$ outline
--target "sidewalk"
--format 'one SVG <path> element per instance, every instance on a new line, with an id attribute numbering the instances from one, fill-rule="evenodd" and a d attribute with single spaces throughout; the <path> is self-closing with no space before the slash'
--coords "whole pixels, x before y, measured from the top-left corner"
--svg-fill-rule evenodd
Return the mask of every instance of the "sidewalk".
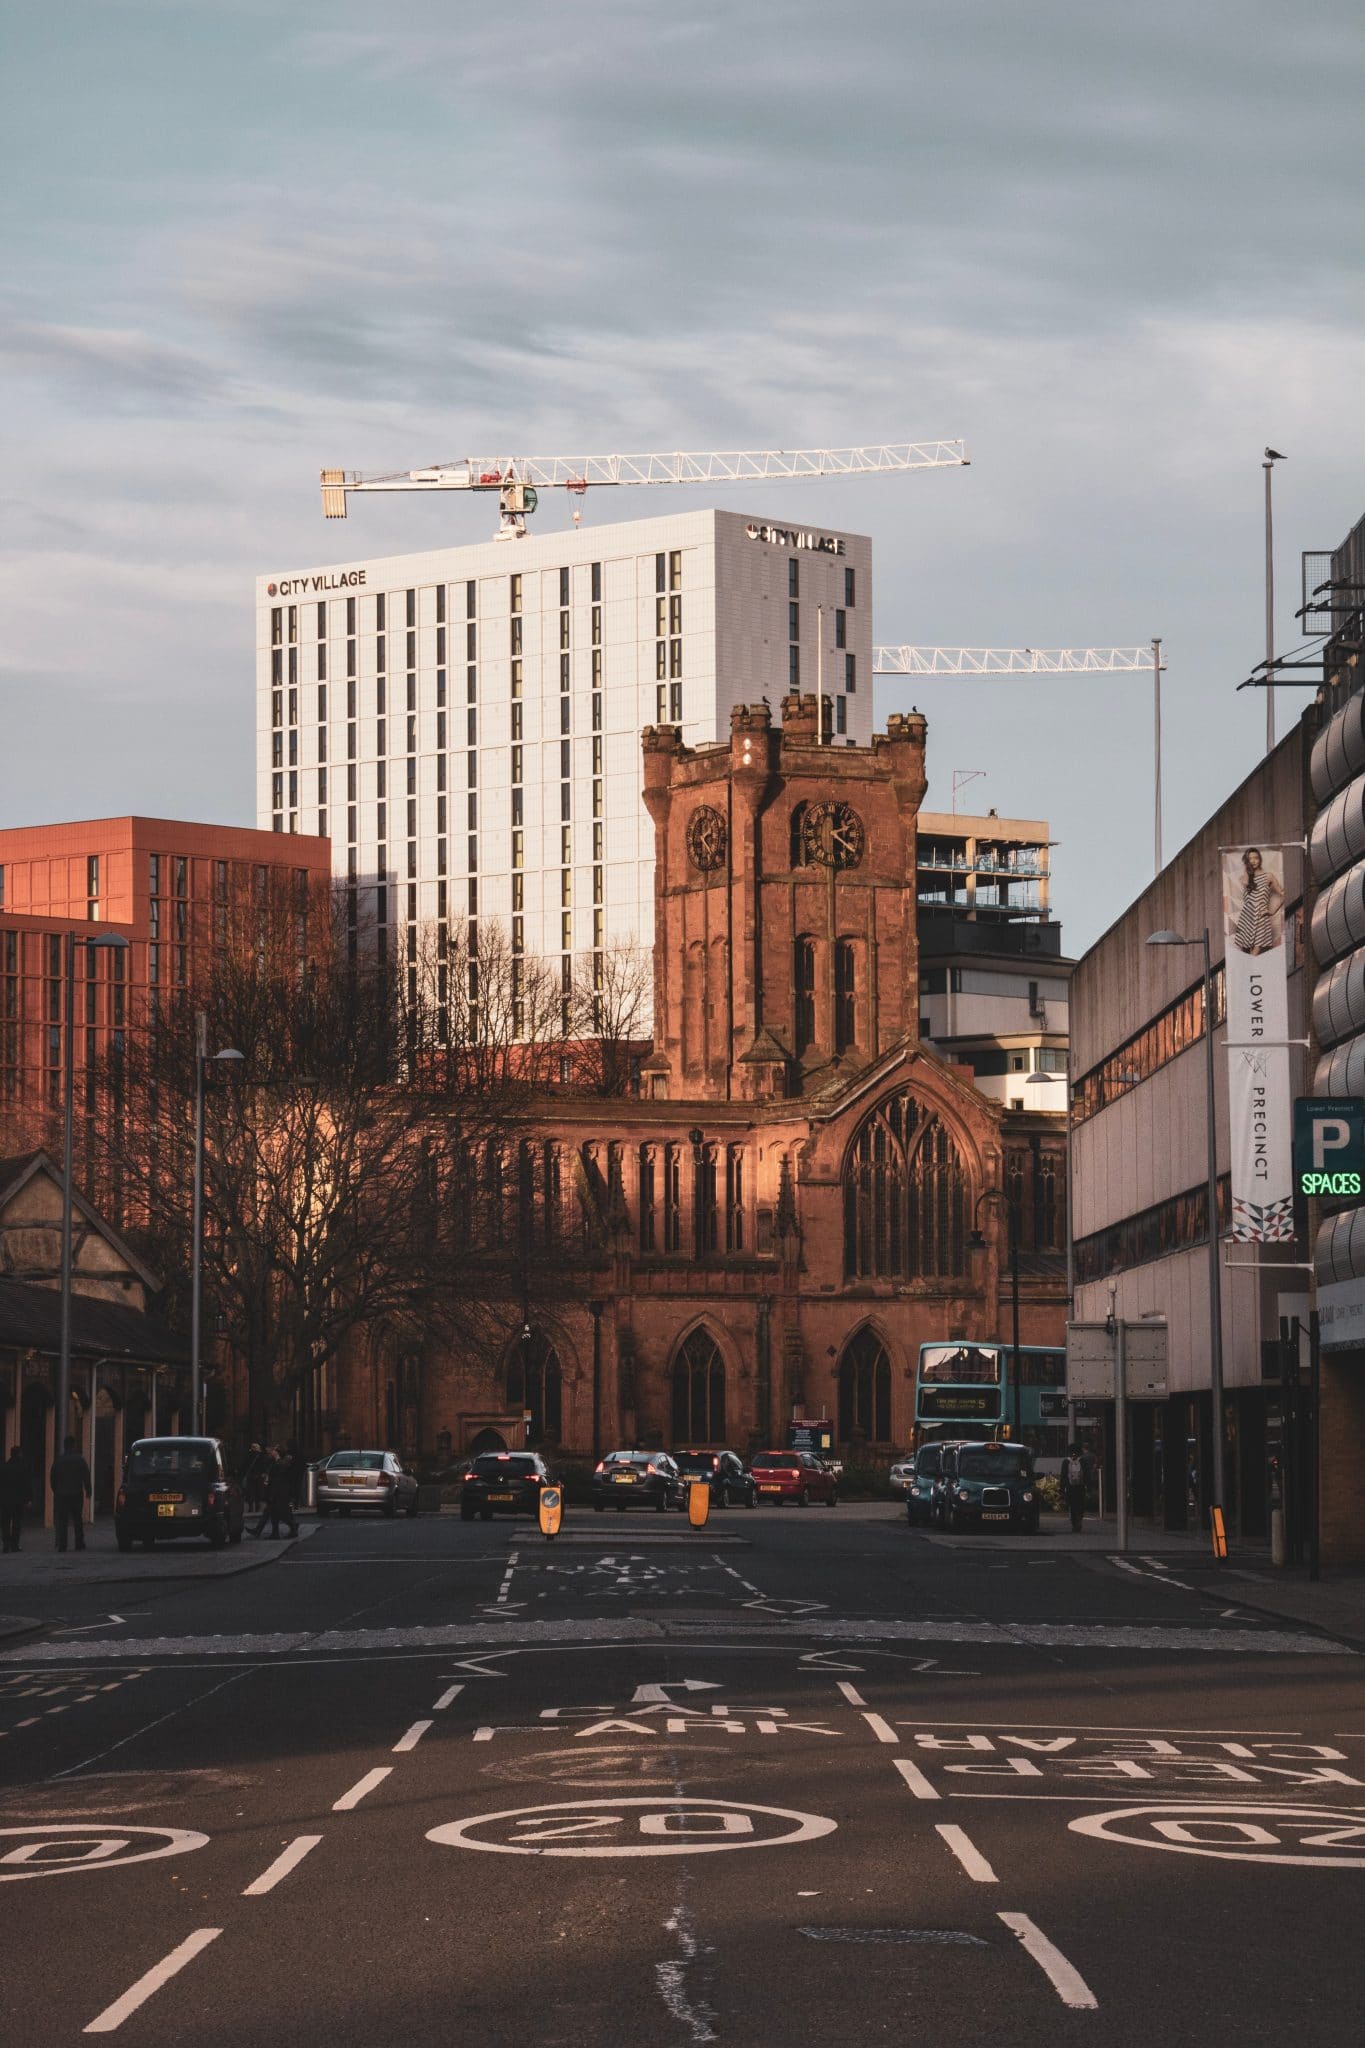
<path id="1" fill-rule="evenodd" d="M 241 1544 L 216 1551 L 199 1538 L 158 1545 L 151 1553 L 138 1548 L 123 1554 L 117 1547 L 112 1518 L 106 1516 L 86 1525 L 84 1551 L 56 1552 L 52 1530 L 26 1525 L 22 1551 L 0 1559 L 0 1637 L 25 1632 L 37 1625 L 8 1610 L 22 1609 L 24 1590 L 50 1592 L 54 1587 L 162 1583 L 170 1581 L 211 1580 L 239 1575 L 274 1561 L 297 1542 L 309 1539 L 321 1526 L 314 1517 L 300 1517 L 298 1538 L 274 1541 L 245 1534 Z"/>

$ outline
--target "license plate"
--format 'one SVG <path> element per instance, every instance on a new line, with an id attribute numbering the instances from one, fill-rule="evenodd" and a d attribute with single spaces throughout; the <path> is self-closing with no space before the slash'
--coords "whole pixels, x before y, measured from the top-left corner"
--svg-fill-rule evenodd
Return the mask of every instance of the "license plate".
<path id="1" fill-rule="evenodd" d="M 618 1475 L 614 1475 L 614 1483 L 624 1485 L 630 1485 L 636 1483 L 634 1475 Z"/>
<path id="2" fill-rule="evenodd" d="M 157 1504 L 157 1515 L 163 1517 L 173 1517 L 175 1512 L 174 1504 L 168 1503 Z"/>
<path id="3" fill-rule="evenodd" d="M 985 1511 L 982 1516 L 983 1521 L 1002 1521 L 1007 1522 L 1010 1518 L 1008 1512 L 998 1511 Z"/>
<path id="4" fill-rule="evenodd" d="M 505 1504 L 515 1504 L 516 1494 L 509 1493 L 490 1493 L 487 1497 L 490 1503 Z"/>
<path id="5" fill-rule="evenodd" d="M 358 1486 L 363 1486 L 369 1483 L 365 1475 L 341 1475 L 343 1485 Z"/>
<path id="6" fill-rule="evenodd" d="M 162 1493 L 149 1494 L 148 1498 L 151 1503 L 159 1505 L 163 1503 L 177 1503 L 183 1501 L 183 1494 L 177 1493 L 162 1492 Z"/>
<path id="7" fill-rule="evenodd" d="M 780 1486 L 771 1484 L 761 1484 L 758 1489 L 759 1492 L 767 1494 L 778 1494 L 782 1490 Z"/>

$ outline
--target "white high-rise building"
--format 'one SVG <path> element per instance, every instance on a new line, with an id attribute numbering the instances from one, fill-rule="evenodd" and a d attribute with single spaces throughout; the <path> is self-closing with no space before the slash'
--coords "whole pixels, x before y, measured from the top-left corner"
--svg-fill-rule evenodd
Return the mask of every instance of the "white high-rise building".
<path id="1" fill-rule="evenodd" d="M 865 536 L 772 524 L 722 510 L 706 511 L 273 574 L 257 580 L 258 822 L 263 828 L 330 835 L 335 875 L 352 883 L 357 928 L 376 933 L 389 957 L 416 951 L 424 928 L 469 942 L 491 920 L 504 927 L 513 952 L 558 963 L 564 978 L 607 948 L 653 943 L 653 833 L 641 796 L 640 732 L 646 725 L 677 724 L 690 745 L 722 737 L 734 704 L 820 689 L 829 701 L 830 743 L 868 745 L 872 728 L 871 542 Z"/>

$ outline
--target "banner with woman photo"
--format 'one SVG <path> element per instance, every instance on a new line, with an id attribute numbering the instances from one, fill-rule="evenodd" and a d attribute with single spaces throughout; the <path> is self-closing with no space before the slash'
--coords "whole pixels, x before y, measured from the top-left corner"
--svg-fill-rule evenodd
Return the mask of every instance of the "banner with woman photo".
<path id="1" fill-rule="evenodd" d="M 1283 848 L 1249 846 L 1223 849 L 1222 867 L 1231 1175 L 1232 1237 L 1241 1242 L 1283 1242 L 1293 1237 L 1293 1205 L 1287 967 Z"/>

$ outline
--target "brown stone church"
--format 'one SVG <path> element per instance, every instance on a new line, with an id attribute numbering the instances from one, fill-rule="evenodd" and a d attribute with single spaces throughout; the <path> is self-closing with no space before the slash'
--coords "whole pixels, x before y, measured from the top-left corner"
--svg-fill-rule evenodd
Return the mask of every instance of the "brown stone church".
<path id="1" fill-rule="evenodd" d="M 912 1440 L 917 1347 L 955 1337 L 1010 1340 L 1005 1214 L 1013 1214 L 1019 1250 L 1021 1342 L 1061 1343 L 1064 1327 L 1065 1168 L 1059 1118 L 1003 1110 L 920 1040 L 916 888 L 916 819 L 926 786 L 924 717 L 895 715 L 867 749 L 827 744 L 814 697 L 787 697 L 777 727 L 766 704 L 735 709 L 728 740 L 689 749 L 672 727 L 643 734 L 644 793 L 656 834 L 653 1046 L 641 1063 L 639 1096 L 591 1101 L 560 1095 L 528 1111 L 520 1165 L 524 1289 L 507 1307 L 502 1344 L 478 1359 L 458 1357 L 421 1332 L 378 1330 L 336 1377 L 336 1425 L 351 1442 L 388 1442 L 432 1458 L 530 1441 L 587 1457 L 617 1445 L 783 1443 L 791 1419 L 830 1417 L 843 1452 L 880 1462 Z M 968 1248 L 975 1222 L 989 1240 L 985 1253 Z"/>

